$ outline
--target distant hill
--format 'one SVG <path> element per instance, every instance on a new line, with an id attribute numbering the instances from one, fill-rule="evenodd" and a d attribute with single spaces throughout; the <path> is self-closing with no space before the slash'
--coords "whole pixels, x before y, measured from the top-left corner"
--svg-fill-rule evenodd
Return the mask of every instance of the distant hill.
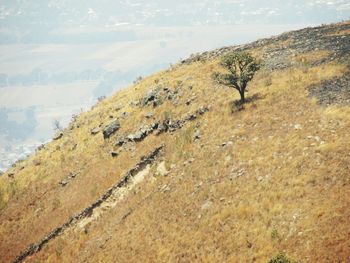
<path id="1" fill-rule="evenodd" d="M 246 45 L 227 47 L 194 55 L 163 71 L 139 80 L 133 85 L 99 102 L 92 110 L 75 117 L 67 128 L 55 135 L 51 142 L 38 148 L 36 154 L 23 161 L 18 162 L 0 178 L 0 262 L 260 262 L 289 262 L 288 259 L 300 262 L 350 262 L 349 220 L 350 216 L 350 95 L 349 78 L 350 22 L 346 22 L 288 32 L 272 38 L 259 40 Z M 239 98 L 234 90 L 216 84 L 211 77 L 212 73 L 222 70 L 219 64 L 220 56 L 233 51 L 247 51 L 263 61 L 263 66 L 249 84 L 248 102 L 241 111 L 233 110 L 232 103 Z"/>

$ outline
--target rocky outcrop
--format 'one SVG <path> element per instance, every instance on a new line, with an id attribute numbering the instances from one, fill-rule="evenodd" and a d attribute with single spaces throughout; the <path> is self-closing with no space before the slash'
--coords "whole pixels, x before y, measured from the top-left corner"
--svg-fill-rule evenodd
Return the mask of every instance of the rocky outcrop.
<path id="1" fill-rule="evenodd" d="M 177 89 L 173 89 L 166 87 L 160 88 L 162 87 L 158 87 L 148 90 L 142 99 L 140 105 L 143 107 L 151 105 L 154 107 L 158 107 L 157 106 L 162 104 L 165 100 L 171 101 L 175 106 L 178 102 L 178 98 L 183 95 L 182 94 L 180 87 L 175 88 Z"/>
<path id="2" fill-rule="evenodd" d="M 159 93 L 159 89 L 152 89 L 148 91 L 147 92 L 142 100 L 142 106 L 146 106 L 151 104 L 155 107 L 159 105 L 161 103 Z"/>
<path id="3" fill-rule="evenodd" d="M 181 128 L 189 121 L 190 121 L 194 120 L 198 118 L 198 116 L 202 115 L 208 111 L 209 111 L 209 108 L 204 106 L 202 106 L 194 113 L 186 115 L 184 118 L 176 120 L 170 119 L 165 119 L 159 126 L 157 130 L 156 134 L 160 134 L 166 132 L 173 132 Z"/>
<path id="4" fill-rule="evenodd" d="M 133 134 L 129 134 L 127 137 L 127 140 L 133 142 L 137 142 L 141 141 L 156 129 L 157 129 L 159 124 L 157 123 L 153 123 L 149 126 L 144 126 L 140 128 L 137 132 Z"/>
<path id="5" fill-rule="evenodd" d="M 115 190 L 120 188 L 126 185 L 136 174 L 144 169 L 148 165 L 154 162 L 160 154 L 164 146 L 159 146 L 153 151 L 148 155 L 141 158 L 141 161 L 137 164 L 130 170 L 127 173 L 120 181 L 106 191 L 106 193 L 93 203 L 89 206 L 76 215 L 72 217 L 66 222 L 62 225 L 56 228 L 52 231 L 45 237 L 36 243 L 31 245 L 17 257 L 13 262 L 16 263 L 23 262 L 27 257 L 32 255 L 36 253 L 42 249 L 44 245 L 51 241 L 53 239 L 60 235 L 66 230 L 71 227 L 75 225 L 81 220 L 88 217 L 92 214 L 93 210 L 99 207 L 113 194 Z"/>
<path id="6" fill-rule="evenodd" d="M 128 142 L 139 142 L 145 139 L 149 135 L 154 132 L 157 135 L 167 132 L 173 132 L 183 127 L 187 123 L 185 122 L 192 121 L 205 113 L 210 110 L 208 107 L 202 106 L 194 113 L 186 115 L 184 118 L 176 120 L 169 118 L 167 118 L 162 121 L 151 123 L 153 124 L 143 126 L 138 130 L 134 133 L 129 134 L 129 135 L 117 137 L 116 146 L 121 146 Z"/>
<path id="7" fill-rule="evenodd" d="M 103 135 L 104 139 L 107 139 L 111 137 L 115 132 L 119 130 L 120 126 L 120 124 L 118 120 L 115 120 L 113 121 L 106 126 L 103 131 Z"/>

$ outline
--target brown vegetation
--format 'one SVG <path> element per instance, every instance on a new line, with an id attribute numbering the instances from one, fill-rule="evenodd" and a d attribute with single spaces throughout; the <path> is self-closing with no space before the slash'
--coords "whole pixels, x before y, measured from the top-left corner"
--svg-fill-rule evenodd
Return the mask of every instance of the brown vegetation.
<path id="1" fill-rule="evenodd" d="M 231 113 L 231 104 L 238 96 L 214 83 L 211 78 L 212 73 L 219 70 L 219 58 L 177 66 L 151 76 L 101 102 L 91 111 L 81 114 L 61 138 L 48 144 L 34 156 L 24 161 L 0 178 L 0 262 L 10 262 L 30 244 L 38 241 L 55 228 L 99 198 L 145 155 L 161 144 L 165 145 L 162 158 L 169 173 L 166 177 L 157 173 L 157 164 L 153 165 L 144 181 L 136 186 L 114 207 L 105 211 L 103 215 L 80 228 L 72 228 L 48 243 L 41 251 L 26 259 L 27 262 L 265 262 L 282 252 L 290 258 L 303 262 L 350 262 L 350 241 L 349 237 L 350 199 L 350 107 L 346 105 L 323 107 L 308 96 L 308 86 L 346 73 L 347 66 L 336 61 L 313 66 L 301 67 L 296 64 L 290 68 L 272 71 L 259 71 L 249 85 L 255 87 L 248 94 L 245 110 Z M 204 105 L 210 108 L 209 112 L 171 133 L 151 134 L 140 143 L 128 143 L 114 159 L 109 151 L 120 149 L 115 145 L 117 136 L 135 132 L 142 124 L 172 116 L 176 120 Z M 148 90 L 156 86 L 167 87 L 172 90 L 179 89 L 183 92 L 176 106 L 167 100 L 155 108 L 135 106 L 132 102 L 141 99 Z M 119 118 L 120 128 L 115 136 L 104 140 L 101 132 L 91 135 L 91 129 L 101 126 L 118 117 L 123 112 L 127 112 L 129 117 Z M 58 184 L 72 172 L 77 172 L 76 176 L 64 187 Z M 320 59 L 319 53 L 306 53 L 299 57 Z M 196 129 L 201 131 L 200 139 L 192 140 Z M 149 111 L 154 112 L 150 120 L 144 117 Z M 262 50 L 251 50 L 255 55 L 261 55 Z M 189 97 L 195 98 L 190 103 L 186 103 Z M 7 175 L 14 172 L 13 178 Z"/>

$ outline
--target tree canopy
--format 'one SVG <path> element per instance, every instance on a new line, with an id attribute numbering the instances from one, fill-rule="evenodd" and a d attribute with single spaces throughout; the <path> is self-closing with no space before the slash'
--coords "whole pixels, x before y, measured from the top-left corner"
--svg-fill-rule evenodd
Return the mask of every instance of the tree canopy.
<path id="1" fill-rule="evenodd" d="M 241 103 L 245 103 L 245 93 L 247 86 L 248 82 L 251 81 L 254 75 L 260 68 L 260 63 L 252 56 L 246 52 L 233 52 L 223 56 L 220 63 L 224 68 L 228 70 L 228 73 L 214 73 L 214 79 L 220 84 L 236 89 L 239 93 L 241 97 Z"/>

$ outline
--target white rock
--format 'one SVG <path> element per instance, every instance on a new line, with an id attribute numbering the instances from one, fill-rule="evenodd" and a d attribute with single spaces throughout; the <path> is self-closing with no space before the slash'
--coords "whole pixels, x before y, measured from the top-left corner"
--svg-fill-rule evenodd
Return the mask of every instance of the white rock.
<path id="1" fill-rule="evenodd" d="M 294 127 L 294 129 L 298 130 L 302 129 L 302 126 L 299 124 L 295 124 Z"/>
<path id="2" fill-rule="evenodd" d="M 167 176 L 169 172 L 170 171 L 167 171 L 165 163 L 165 161 L 162 161 L 162 162 L 158 164 L 156 171 L 156 174 L 162 176 Z"/>

